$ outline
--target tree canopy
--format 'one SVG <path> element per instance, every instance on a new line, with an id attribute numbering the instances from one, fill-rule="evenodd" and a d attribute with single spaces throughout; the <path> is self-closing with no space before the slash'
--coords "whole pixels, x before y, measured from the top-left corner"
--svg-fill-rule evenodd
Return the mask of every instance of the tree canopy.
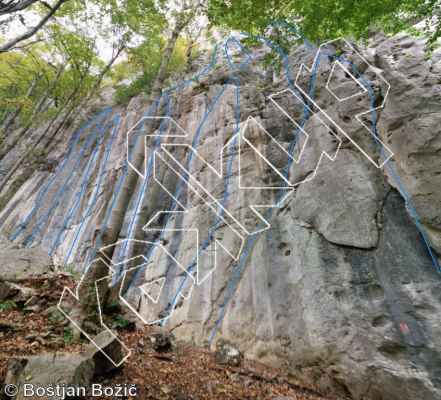
<path id="1" fill-rule="evenodd" d="M 0 0 L 0 30 L 4 36 L 0 38 L 0 142 L 9 136 L 10 147 L 13 143 L 11 129 L 15 126 L 42 123 L 62 114 L 66 117 L 86 101 L 97 95 L 103 82 L 111 82 L 117 90 L 117 101 L 123 104 L 142 91 L 150 92 L 159 73 L 169 75 L 187 71 L 203 29 L 207 33 L 213 26 L 227 30 L 266 34 L 277 39 L 281 47 L 288 49 L 291 43 L 285 32 L 274 25 L 273 19 L 289 21 L 297 26 L 307 38 L 316 43 L 340 36 L 351 36 L 357 39 L 367 38 L 375 29 L 382 29 L 386 34 L 409 29 L 417 22 L 422 21 L 429 45 L 429 50 L 435 46 L 441 33 L 440 6 L 438 0 L 374 0 L 361 2 L 353 0 L 272 0 L 244 0 L 238 1 L 216 0 L 182 1 L 152 0 Z M 166 87 L 170 82 L 164 75 L 160 80 Z M 168 42 L 173 33 L 176 38 Z"/>
<path id="2" fill-rule="evenodd" d="M 386 33 L 395 33 L 402 30 L 410 29 L 415 22 L 426 18 L 426 32 L 429 37 L 429 42 L 434 43 L 437 38 L 441 36 L 440 4 L 438 0 L 371 0 L 367 1 L 345 0 L 291 0 L 287 1 L 279 0 L 270 1 L 264 0 L 243 0 L 239 1 L 209 0 L 208 9 L 208 14 L 212 24 L 227 26 L 235 30 L 242 30 L 252 33 L 261 32 L 267 28 L 270 23 L 271 19 L 280 19 L 295 22 L 305 36 L 311 40 L 319 42 L 341 36 L 352 36 L 357 39 L 367 38 L 373 28 L 381 29 Z"/>

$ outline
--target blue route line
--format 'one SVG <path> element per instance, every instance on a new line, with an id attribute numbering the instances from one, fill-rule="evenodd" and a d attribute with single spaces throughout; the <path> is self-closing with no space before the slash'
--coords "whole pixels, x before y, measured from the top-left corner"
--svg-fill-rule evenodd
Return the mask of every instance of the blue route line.
<path id="1" fill-rule="evenodd" d="M 404 188 L 395 170 L 390 161 L 384 152 L 383 148 L 378 141 L 377 126 L 377 122 L 375 110 L 375 100 L 373 90 L 371 85 L 365 78 L 352 62 L 330 54 L 326 52 L 322 52 L 327 56 L 338 60 L 347 63 L 365 83 L 369 90 L 371 107 L 373 127 L 375 142 L 381 154 L 384 158 L 398 186 L 401 193 L 409 207 L 419 231 L 422 237 L 424 242 L 435 268 L 438 273 L 441 273 L 441 271 L 435 256 L 433 253 L 423 228 L 420 223 L 419 218 L 407 192 Z"/>
<path id="2" fill-rule="evenodd" d="M 235 156 L 237 139 L 237 135 L 239 131 L 240 118 L 239 109 L 240 76 L 237 78 L 236 99 L 236 105 L 235 109 L 236 119 L 236 123 L 235 136 L 232 145 L 232 153 L 229 164 L 224 194 L 221 205 L 221 212 L 214 225 L 211 227 L 205 240 L 198 250 L 197 254 L 192 261 L 187 269 L 188 274 L 185 275 L 178 287 L 173 298 L 160 324 L 164 325 L 166 319 L 172 311 L 178 299 L 179 294 L 182 288 L 185 284 L 190 273 L 197 264 L 198 256 L 205 250 L 212 238 L 220 223 L 222 222 L 225 209 L 226 202 L 228 198 L 228 192 L 232 169 L 233 163 Z"/>
<path id="3" fill-rule="evenodd" d="M 179 196 L 186 178 L 187 174 L 193 155 L 193 150 L 197 143 L 203 127 L 209 115 L 232 81 L 236 79 L 240 86 L 240 78 L 230 77 L 226 84 L 223 87 L 221 91 L 210 106 L 199 126 L 193 141 L 190 154 L 185 166 L 185 170 L 183 176 L 181 176 L 178 186 L 172 200 L 169 211 L 173 211 L 176 204 L 176 200 Z M 246 50 L 234 37 L 229 37 L 226 41 L 224 47 L 224 51 L 227 56 L 227 60 L 230 67 L 234 71 L 234 67 L 229 59 L 227 48 L 228 44 L 231 40 L 235 41 L 246 55 L 246 59 L 240 64 L 239 69 L 240 69 L 248 63 L 251 58 L 250 54 Z M 167 216 L 163 227 L 155 242 L 149 250 L 146 256 L 148 259 L 164 234 L 172 215 L 170 212 Z M 223 218 L 219 217 L 213 228 L 210 229 L 208 237 L 198 251 L 198 255 L 206 248 L 217 227 Z M 139 277 L 141 271 L 140 267 L 131 281 L 127 290 L 124 296 L 126 296 L 134 285 Z M 230 163 L 229 174 L 226 183 L 226 188 L 223 202 L 225 203 L 227 197 L 229 181 L 230 181 L 231 167 L 232 163 Z M 180 288 L 182 287 L 185 282 L 188 275 L 186 275 L 181 283 Z M 189 268 L 192 269 L 194 266 L 194 262 L 192 262 Z M 236 137 L 234 140 L 234 147 L 236 144 Z M 233 150 L 232 158 L 234 158 L 234 152 Z"/>
<path id="4" fill-rule="evenodd" d="M 24 242 L 24 248 L 27 248 L 34 238 L 53 210 L 57 204 L 61 196 L 64 192 L 68 185 L 71 179 L 76 171 L 77 167 L 80 162 L 82 157 L 85 152 L 93 142 L 98 131 L 107 116 L 107 113 L 95 127 L 92 132 L 92 133 L 80 152 L 70 172 L 66 178 L 62 186 L 55 197 L 47 211 L 45 213 L 33 229 Z"/>
<path id="5" fill-rule="evenodd" d="M 67 187 L 77 167 L 80 162 L 83 155 L 87 149 L 93 141 L 101 125 L 106 118 L 110 110 L 105 113 L 105 114 L 93 130 L 93 131 L 86 143 L 83 147 L 74 164 L 63 185 L 60 189 L 46 212 L 37 224 L 33 229 L 27 238 L 24 243 L 24 247 L 27 248 L 34 238 L 55 207 L 64 191 Z"/>
<path id="6" fill-rule="evenodd" d="M 320 51 L 318 55 L 323 54 L 334 59 L 341 61 L 349 65 L 364 82 L 369 91 L 370 95 L 371 111 L 372 115 L 373 131 L 376 145 L 384 158 L 405 201 L 408 205 L 413 216 L 418 229 L 422 237 L 435 268 L 438 273 L 441 273 L 441 270 L 424 231 L 421 225 L 419 218 L 407 192 L 401 182 L 395 169 L 391 163 L 390 159 L 385 154 L 383 149 L 378 140 L 377 125 L 377 121 L 375 109 L 375 101 L 373 89 L 370 83 L 352 62 L 330 53 Z M 271 22 L 285 27 L 301 36 L 303 40 L 306 40 L 298 30 L 293 26 L 283 21 L 275 20 L 271 20 Z M 308 41 L 307 43 L 309 48 L 313 50 L 315 49 Z"/>
<path id="7" fill-rule="evenodd" d="M 202 122 L 198 128 L 194 139 L 192 145 L 191 151 L 189 157 L 185 166 L 185 170 L 188 170 L 189 165 L 192 159 L 194 146 L 196 145 L 201 131 L 207 119 L 213 108 L 223 94 L 233 78 L 230 78 L 212 104 L 204 117 Z M 147 260 L 148 259 L 164 234 L 172 215 L 170 212 L 167 216 L 163 227 L 155 242 L 149 250 L 146 256 Z M 177 189 L 171 203 L 169 210 L 172 212 L 176 204 L 176 199 L 178 198 L 181 191 L 187 175 L 187 172 L 185 171 L 178 184 Z M 133 286 L 137 280 L 141 271 L 141 268 L 139 268 L 131 282 L 127 290 L 126 295 Z"/>
<path id="8" fill-rule="evenodd" d="M 76 232 L 72 243 L 67 255 L 63 266 L 63 270 L 66 268 L 71 254 L 75 246 L 80 234 L 87 219 L 91 211 L 94 206 L 99 194 L 99 192 L 101 185 L 102 179 L 106 171 L 106 168 L 109 156 L 111 152 L 118 128 L 120 116 L 116 115 L 108 124 L 109 128 L 113 122 L 114 127 L 113 132 L 111 138 L 109 142 L 108 148 L 102 163 L 101 170 L 95 191 L 91 201 L 79 227 Z"/>
<path id="9" fill-rule="evenodd" d="M 128 159 L 125 164 L 122 170 L 121 176 L 120 176 L 116 191 L 112 201 L 108 210 L 95 245 L 90 257 L 90 262 L 94 259 L 97 252 L 101 243 L 101 240 L 111 215 L 113 209 L 116 203 L 126 175 L 129 167 L 128 161 L 131 157 L 135 148 L 137 141 L 144 126 L 146 120 L 144 119 L 141 123 L 137 133 L 134 141 L 128 155 Z M 147 115 L 151 115 L 155 107 L 157 107 L 159 102 L 159 97 L 154 103 L 149 110 Z M 91 264 L 89 264 L 86 269 L 85 273 L 87 273 L 90 268 Z"/>
<path id="10" fill-rule="evenodd" d="M 81 128 L 76 133 L 73 138 L 72 143 L 66 157 L 60 167 L 48 183 L 43 191 L 39 197 L 35 205 L 32 209 L 11 238 L 11 241 L 15 241 L 20 234 L 27 226 L 27 225 L 37 211 L 40 205 L 48 191 L 54 182 L 64 169 L 69 161 L 73 151 L 82 133 L 89 127 L 104 113 L 104 117 L 106 117 L 110 109 L 111 108 L 106 108 L 96 115 L 88 122 Z"/>
<path id="11" fill-rule="evenodd" d="M 293 160 L 291 156 L 301 132 L 301 128 L 305 123 L 309 113 L 309 109 L 306 104 L 304 104 L 298 92 L 295 88 L 290 77 L 289 60 L 288 55 L 282 51 L 279 47 L 266 39 L 258 35 L 254 35 L 241 32 L 243 35 L 256 38 L 262 40 L 269 46 L 275 50 L 284 57 L 287 82 L 292 90 L 303 106 L 304 112 L 298 131 L 290 147 L 290 151 L 286 168 L 285 169 L 285 179 L 288 178 L 290 167 Z M 258 235 L 257 233 L 251 234 L 243 254 L 234 274 L 232 282 L 227 293 L 227 296 L 223 304 L 212 334 L 210 338 L 209 343 L 211 344 L 222 320 L 227 306 L 231 297 L 238 278 L 247 258 L 249 252 Z M 258 231 L 266 225 L 266 221 L 271 217 L 275 209 L 278 207 L 285 197 L 287 184 L 285 180 L 275 206 L 271 207 L 265 216 L 263 221 L 259 224 Z M 318 62 L 313 72 L 313 78 L 310 84 L 310 93 L 311 95 L 315 82 L 315 76 L 317 72 Z"/>
<path id="12" fill-rule="evenodd" d="M 376 127 L 375 101 L 372 86 L 357 69 L 354 64 L 347 60 L 326 52 L 319 51 L 317 59 L 315 63 L 310 86 L 309 97 L 312 98 L 312 92 L 315 82 L 315 76 L 317 72 L 317 68 L 322 54 L 346 63 L 352 67 L 365 83 L 369 90 L 374 133 L 375 140 L 376 144 L 384 158 L 387 159 L 382 148 L 379 143 Z M 226 308 L 231 298 L 236 283 L 247 257 L 253 243 L 257 237 L 254 233 L 248 242 L 246 248 L 237 268 L 228 292 L 227 296 L 217 320 L 212 334 L 210 338 L 210 345 L 213 340 L 225 313 Z M 430 256 L 438 273 L 441 272 L 435 257 L 432 251 L 414 208 L 407 193 L 401 183 L 389 159 L 387 163 L 415 219 L 418 228 L 422 236 Z M 293 88 L 291 80 L 289 76 L 288 55 L 282 51 L 276 46 L 271 44 L 264 38 L 260 37 L 264 42 L 284 56 L 286 65 L 287 76 L 290 87 Z M 280 204 L 278 204 L 269 210 L 265 217 L 265 220 L 269 219 L 273 213 L 275 209 Z M 297 29 L 285 23 L 282 23 L 283 26 L 290 28 L 297 33 Z M 286 177 L 290 169 L 288 165 L 285 171 Z M 257 38 L 259 36 L 242 33 L 247 36 L 253 36 Z M 284 183 L 284 192 L 286 192 L 286 183 Z M 278 201 L 283 200 L 283 196 L 281 196 Z M 290 165 L 292 160 L 288 160 Z M 262 222 L 260 227 L 263 227 Z"/>
<path id="13" fill-rule="evenodd" d="M 126 235 L 127 239 L 131 237 L 132 231 L 135 225 L 136 218 L 138 210 L 141 204 L 147 186 L 152 165 L 153 165 L 154 155 L 159 145 L 161 140 L 161 136 L 165 128 L 165 124 L 166 120 L 164 119 L 161 124 L 160 129 L 160 134 L 156 140 L 154 144 L 153 150 L 149 160 L 148 166 L 145 175 L 143 183 L 139 193 L 136 205 L 133 213 L 128 231 Z M 127 250 L 128 244 L 128 240 L 126 240 L 123 249 L 119 258 L 119 262 L 117 268 L 114 279 L 115 285 L 120 276 L 122 267 L 121 263 L 123 260 Z M 169 114 L 170 108 L 170 100 L 168 95 L 166 96 L 167 102 L 165 116 L 166 118 Z"/>
<path id="14" fill-rule="evenodd" d="M 181 290 L 196 264 L 198 256 L 206 249 L 223 218 L 225 205 L 227 201 L 232 167 L 236 151 L 237 134 L 239 130 L 240 118 L 239 108 L 240 76 L 231 76 L 207 111 L 196 132 L 187 161 L 169 208 L 169 212 L 158 237 L 145 256 L 149 258 L 163 236 L 172 217 L 172 213 L 185 182 L 193 155 L 193 150 L 198 142 L 200 134 L 210 114 L 231 83 L 236 81 L 236 101 L 235 108 L 236 126 L 223 198 L 219 215 L 189 266 L 186 274 L 179 285 L 162 321 L 162 325 L 173 310 Z M 110 112 L 110 108 L 106 108 L 76 132 L 66 158 L 59 169 L 46 186 L 34 207 L 11 238 L 13 242 L 27 226 L 40 206 L 51 186 L 67 165 L 82 133 L 101 116 L 101 118 L 81 151 L 69 173 L 49 208 L 33 229 L 24 242 L 24 247 L 28 247 L 55 207 L 70 181 L 85 151 L 89 148 L 100 128 Z M 369 91 L 374 140 L 407 204 L 437 272 L 441 271 L 412 202 L 390 160 L 386 156 L 378 138 L 374 91 L 371 84 L 360 72 L 352 62 L 330 53 L 318 50 L 312 73 L 309 90 L 309 98 L 306 102 L 310 104 L 321 56 L 325 56 L 346 64 L 355 72 Z M 114 130 L 102 165 L 97 187 L 87 211 L 75 236 L 64 264 L 65 268 L 87 218 L 96 202 L 103 177 L 119 124 L 119 114 L 101 129 L 81 185 L 73 206 L 51 247 L 49 254 L 53 253 L 83 197 L 97 152 L 103 140 L 106 129 L 114 123 Z M 289 156 L 283 175 L 287 179 L 293 162 L 292 155 L 310 111 L 292 82 L 288 55 L 275 44 L 261 36 L 241 32 L 242 35 L 260 40 L 284 57 L 287 83 L 303 107 L 304 114 L 296 135 L 289 148 Z M 249 236 L 248 242 L 236 269 L 210 339 L 211 344 L 224 316 L 238 279 L 254 242 L 258 236 L 256 232 Z M 95 257 L 111 214 L 117 200 L 129 167 L 129 162 L 147 118 L 141 123 L 125 164 L 112 202 L 108 210 L 96 244 L 93 250 L 91 260 Z M 127 233 L 127 240 L 132 234 L 137 214 L 147 187 L 155 154 L 161 142 L 165 119 L 160 126 L 160 133 L 156 139 Z M 169 116 L 170 108 L 169 93 L 193 82 L 213 68 L 217 51 L 217 44 L 210 64 L 200 72 L 188 80 L 163 91 L 148 111 L 148 118 L 158 106 L 161 99 L 165 98 L 167 105 L 165 116 Z M 230 42 L 235 42 L 247 57 L 239 66 L 239 70 L 251 60 L 251 55 L 234 36 L 230 36 L 223 45 L 229 67 L 235 72 L 238 72 L 231 61 L 227 47 Z M 264 227 L 266 222 L 283 201 L 289 185 L 285 181 L 275 205 L 271 207 L 260 224 L 258 230 Z M 284 27 L 293 32 L 301 39 L 310 51 L 316 51 L 315 47 L 293 26 L 283 21 L 271 20 L 270 23 Z M 126 296 L 137 281 L 142 267 L 136 273 L 124 295 Z M 129 244 L 126 240 L 120 256 L 120 261 L 124 258 Z M 121 265 L 118 265 L 114 281 L 115 284 L 121 273 Z"/>
<path id="15" fill-rule="evenodd" d="M 74 203 L 62 226 L 59 231 L 50 248 L 49 255 L 52 255 L 59 243 L 60 239 L 62 235 L 65 231 L 69 222 L 75 214 L 79 205 L 81 202 L 90 177 L 96 156 L 100 147 L 102 143 L 107 129 L 111 125 L 108 123 L 102 127 L 96 143 L 94 147 L 93 152 L 88 162 L 88 166 L 83 178 L 80 188 L 79 192 L 76 194 Z"/>
<path id="16" fill-rule="evenodd" d="M 179 84 L 165 90 L 161 93 L 147 113 L 146 117 L 151 116 L 153 111 L 158 105 L 162 97 L 166 96 L 168 102 L 169 100 L 168 93 L 192 82 L 196 82 L 198 78 L 206 73 L 211 69 L 214 64 L 217 53 L 218 46 L 216 45 L 212 56 L 210 64 L 200 72 L 195 75 L 191 78 Z M 93 260 L 99 248 L 104 231 L 105 230 L 112 211 L 115 204 L 124 181 L 125 176 L 129 167 L 128 162 L 126 162 L 121 175 L 113 200 L 107 213 L 102 227 L 90 259 Z M 128 159 L 130 159 L 135 148 L 138 139 L 145 124 L 146 120 L 145 118 L 141 123 L 136 136 L 133 144 L 130 150 L 128 155 Z M 90 264 L 85 271 L 87 272 L 90 267 Z"/>

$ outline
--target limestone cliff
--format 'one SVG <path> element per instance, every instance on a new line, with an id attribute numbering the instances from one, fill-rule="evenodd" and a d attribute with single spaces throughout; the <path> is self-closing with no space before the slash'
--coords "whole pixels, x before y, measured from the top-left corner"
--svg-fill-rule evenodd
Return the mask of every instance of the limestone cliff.
<path id="1" fill-rule="evenodd" d="M 366 107 L 354 97 L 349 101 L 337 101 L 354 95 L 354 84 L 343 69 L 328 81 L 331 62 L 318 71 L 313 99 L 361 148 L 331 126 L 329 132 L 308 136 L 309 149 L 320 149 L 336 156 L 334 161 L 324 157 L 315 175 L 317 153 L 304 153 L 303 161 L 289 166 L 289 179 L 298 183 L 283 203 L 270 215 L 270 229 L 255 235 L 242 266 L 225 255 L 201 285 L 195 285 L 188 300 L 180 299 L 167 323 L 177 337 L 203 344 L 210 338 L 237 270 L 238 283 L 215 337 L 229 338 L 249 357 L 286 368 L 321 388 L 360 399 L 390 400 L 415 399 L 441 399 L 441 280 L 417 226 L 416 214 L 436 257 L 441 251 L 441 50 L 425 58 L 424 39 L 401 35 L 391 38 L 375 37 L 367 48 L 358 49 L 364 57 L 391 86 L 381 85 L 374 98 L 375 106 L 385 104 L 375 112 L 379 138 L 393 154 L 390 162 L 400 182 L 386 165 L 378 169 L 366 156 L 381 164 L 381 154 L 356 117 Z M 38 166 L 23 164 L 4 189 L 0 223 L 4 234 L 27 246 L 42 245 L 61 264 L 67 260 L 83 271 L 92 256 L 125 167 L 127 132 L 147 113 L 145 96 L 140 95 L 125 107 L 117 106 L 80 131 L 64 130 L 49 147 L 45 161 Z M 254 148 L 242 146 L 240 172 L 236 163 L 232 168 L 227 204 L 233 216 L 239 215 L 247 226 L 256 228 L 256 217 L 247 210 L 247 204 L 268 205 L 281 193 L 240 191 L 239 175 L 243 186 L 280 187 L 286 162 L 286 151 L 290 146 L 290 120 L 269 97 L 281 92 L 277 100 L 286 110 L 291 106 L 286 75 L 274 76 L 263 67 L 264 47 L 252 53 L 251 58 L 238 75 L 231 72 L 229 59 L 220 51 L 213 66 L 195 81 L 170 94 L 168 101 L 159 103 L 158 115 L 168 114 L 191 136 L 183 142 L 196 142 L 197 153 L 214 165 L 228 168 L 229 150 L 221 152 L 239 126 L 243 128 L 251 116 L 257 125 L 248 125 L 247 137 Z M 194 254 L 191 241 L 181 229 L 200 228 L 208 232 L 213 221 L 208 208 L 193 192 L 184 189 L 177 200 L 190 212 L 171 216 L 168 225 L 171 230 L 162 234 L 160 241 L 176 259 L 190 264 Z M 146 186 L 140 178 L 120 235 L 123 240 L 134 226 L 144 225 L 168 204 L 169 196 L 152 178 Z M 163 290 L 172 295 L 184 274 L 170 267 L 169 259 L 158 251 L 149 259 L 151 267 L 143 270 L 144 281 L 152 282 L 167 278 Z M 225 187 L 199 158 L 189 168 L 217 200 L 225 196 Z M 302 44 L 289 55 L 291 77 L 297 76 L 302 63 L 311 66 L 315 55 Z M 168 307 L 160 302 L 153 306 L 135 290 L 131 299 L 143 316 Z M 154 170 L 165 189 L 175 189 L 180 183 L 162 163 Z M 324 127 L 310 114 L 303 123 L 305 132 L 319 132 Z M 18 148 L 1 161 L 0 171 L 5 175 L 19 153 Z M 222 225 L 224 246 L 237 249 L 237 239 Z M 171 150 L 178 161 L 189 156 L 181 146 Z M 129 256 L 134 249 L 119 247 L 114 257 Z M 245 55 L 238 50 L 232 59 L 235 66 L 243 62 Z M 161 227 L 165 219 L 152 219 L 151 229 Z M 143 239 L 152 241 L 158 236 L 153 229 Z M 164 132 L 177 133 L 170 121 Z M 110 120 L 119 115 L 117 130 Z M 155 141 L 150 139 L 147 150 L 153 151 Z M 328 96 L 327 84 L 337 97 Z M 272 164 L 265 163 L 257 150 Z M 193 67 L 203 71 L 204 64 Z M 209 111 L 206 123 L 199 127 Z"/>

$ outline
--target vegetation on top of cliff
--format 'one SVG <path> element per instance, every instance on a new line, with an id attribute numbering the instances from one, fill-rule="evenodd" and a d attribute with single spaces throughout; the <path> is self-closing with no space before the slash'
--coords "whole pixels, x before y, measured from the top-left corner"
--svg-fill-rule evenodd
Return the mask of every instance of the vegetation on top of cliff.
<path id="1" fill-rule="evenodd" d="M 3 33 L 0 48 L 0 137 L 2 156 L 19 142 L 31 126 L 48 123 L 49 138 L 63 126 L 68 125 L 86 102 L 95 97 L 104 78 L 108 76 L 117 89 L 116 99 L 121 104 L 143 91 L 150 92 L 164 56 L 168 37 L 180 14 L 186 17 L 166 69 L 168 75 L 185 71 L 195 55 L 204 30 L 208 30 L 206 16 L 212 26 L 255 33 L 266 31 L 277 38 L 282 47 L 292 45 L 282 30 L 274 28 L 270 21 L 274 18 L 294 22 L 309 39 L 317 42 L 334 37 L 351 35 L 357 38 L 367 38 L 373 28 L 380 28 L 390 34 L 410 27 L 417 21 L 425 19 L 429 45 L 433 47 L 441 33 L 439 2 L 435 0 L 375 0 L 364 2 L 333 0 L 319 1 L 283 1 L 245 0 L 230 2 L 223 0 L 206 0 L 199 2 L 190 2 L 182 9 L 177 2 L 164 0 L 68 0 L 45 2 L 33 0 L 23 1 L 5 0 L 0 2 L 0 28 Z M 11 128 L 17 125 L 23 126 L 27 128 L 12 132 Z"/>
<path id="2" fill-rule="evenodd" d="M 373 29 L 380 29 L 387 33 L 392 34 L 404 30 L 409 30 L 417 22 L 424 19 L 426 23 L 425 33 L 429 36 L 429 43 L 435 43 L 436 39 L 441 36 L 441 28 L 440 5 L 438 0 L 371 0 L 367 1 L 341 0 L 327 0 L 323 1 L 311 0 L 292 0 L 288 1 L 278 0 L 271 1 L 261 0 L 243 0 L 239 1 L 209 0 L 208 14 L 211 22 L 217 25 L 224 25 L 236 30 L 241 30 L 254 33 L 261 32 L 268 27 L 272 19 L 280 19 L 290 21 L 294 21 L 303 34 L 311 40 L 320 42 L 342 36 L 352 36 L 357 39 L 367 38 L 371 33 Z"/>
<path id="3" fill-rule="evenodd" d="M 165 49 L 166 41 L 163 37 L 158 37 L 153 40 L 145 41 L 138 46 L 128 50 L 127 58 L 115 66 L 111 74 L 112 79 L 116 90 L 116 101 L 120 104 L 126 103 L 131 99 L 143 91 L 147 93 L 151 91 L 154 80 L 158 72 L 163 53 Z M 191 42 L 186 36 L 179 36 L 171 57 L 169 65 L 167 69 L 168 74 L 179 73 L 185 70 L 187 62 L 187 54 Z"/>

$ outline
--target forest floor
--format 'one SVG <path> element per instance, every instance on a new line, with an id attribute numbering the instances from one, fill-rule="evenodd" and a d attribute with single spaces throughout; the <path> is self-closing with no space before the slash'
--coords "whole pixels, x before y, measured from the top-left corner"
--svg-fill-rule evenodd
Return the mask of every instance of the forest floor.
<path id="1" fill-rule="evenodd" d="M 159 353 L 153 349 L 148 338 L 150 327 L 137 327 L 133 329 L 120 329 L 119 334 L 122 340 L 133 352 L 120 370 L 103 377 L 95 377 L 94 382 L 113 387 L 117 384 L 136 384 L 137 396 L 133 398 L 144 400 L 153 399 L 271 399 L 326 400 L 335 397 L 323 396 L 314 389 L 303 385 L 293 377 L 279 370 L 270 368 L 245 359 L 239 367 L 218 364 L 214 359 L 213 352 L 205 348 L 198 347 L 178 341 L 171 351 L 164 353 Z M 59 321 L 53 311 L 60 297 L 64 285 L 74 287 L 75 283 L 73 279 L 65 276 L 48 284 L 35 281 L 29 281 L 20 284 L 40 290 L 38 310 L 32 311 L 25 311 L 18 306 L 0 310 L 0 383 L 4 378 L 8 361 L 11 357 L 37 355 L 44 352 L 66 352 L 82 354 L 87 342 L 73 342 L 65 329 L 66 321 Z"/>

